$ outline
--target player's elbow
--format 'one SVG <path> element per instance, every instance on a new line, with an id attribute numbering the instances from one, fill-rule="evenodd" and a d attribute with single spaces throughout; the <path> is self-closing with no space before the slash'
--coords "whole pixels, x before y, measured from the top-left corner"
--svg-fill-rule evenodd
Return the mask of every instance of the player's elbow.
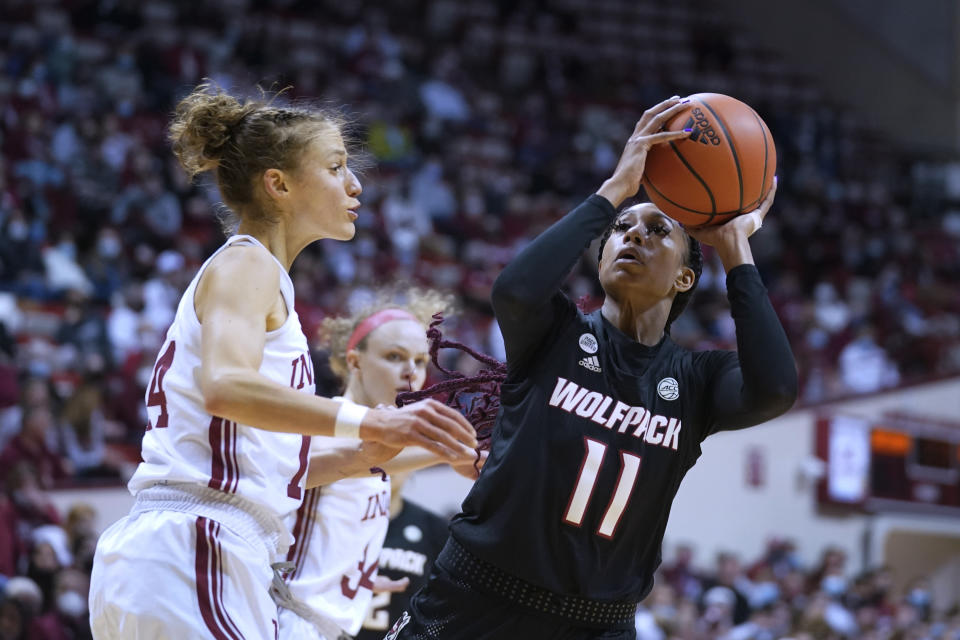
<path id="1" fill-rule="evenodd" d="M 201 376 L 199 382 L 200 391 L 203 399 L 204 409 L 207 413 L 213 416 L 220 416 L 229 415 L 234 404 L 235 386 L 228 376 L 222 375 Z"/>
<path id="2" fill-rule="evenodd" d="M 497 301 L 508 302 L 517 299 L 518 295 L 516 289 L 511 278 L 506 278 L 502 272 L 495 280 L 491 289 L 491 301 Z"/>
<path id="3" fill-rule="evenodd" d="M 785 413 L 793 407 L 797 400 L 799 383 L 794 369 L 791 376 L 786 377 L 768 391 L 767 399 L 770 409 L 778 415 Z"/>
<path id="4" fill-rule="evenodd" d="M 525 307 L 530 304 L 532 297 L 528 292 L 524 290 L 523 283 L 518 282 L 516 278 L 506 277 L 502 272 L 495 281 L 491 290 L 491 304 L 498 318 L 515 316 L 522 313 Z"/>
<path id="5" fill-rule="evenodd" d="M 798 391 L 795 373 L 792 377 L 771 375 L 762 381 L 758 381 L 750 387 L 747 397 L 752 399 L 745 402 L 754 408 L 755 415 L 762 417 L 763 422 L 773 419 L 785 413 L 793 407 L 798 397 Z"/>
<path id="6" fill-rule="evenodd" d="M 785 413 L 791 409 L 796 402 L 798 395 L 795 389 L 791 391 L 785 390 L 784 392 L 776 394 L 772 403 L 774 409 L 778 415 Z"/>

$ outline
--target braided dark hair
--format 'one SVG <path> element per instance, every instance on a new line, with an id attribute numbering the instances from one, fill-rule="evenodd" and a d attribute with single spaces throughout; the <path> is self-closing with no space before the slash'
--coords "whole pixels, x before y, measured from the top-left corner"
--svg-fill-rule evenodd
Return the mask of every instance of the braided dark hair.
<path id="1" fill-rule="evenodd" d="M 444 339 L 438 327 L 444 320 L 440 313 L 434 315 L 427 333 L 430 344 L 430 356 L 433 364 L 449 378 L 419 391 L 400 392 L 397 396 L 397 407 L 440 394 L 445 394 L 445 403 L 460 410 L 475 428 L 478 442 L 478 451 L 489 449 L 494 425 L 500 406 L 500 388 L 507 375 L 507 365 L 493 357 L 480 353 L 461 343 Z M 453 348 L 466 353 L 486 367 L 472 377 L 444 368 L 437 359 L 441 348 Z"/>
<path id="2" fill-rule="evenodd" d="M 670 327 L 674 320 L 682 314 L 688 304 L 699 281 L 703 267 L 703 255 L 700 243 L 684 231 L 684 236 L 687 242 L 688 249 L 685 261 L 685 265 L 693 271 L 695 276 L 693 284 L 687 291 L 678 292 L 675 296 L 670 309 L 664 330 L 666 334 L 670 334 Z M 598 254 L 598 261 L 602 260 L 602 256 L 605 245 L 612 233 L 620 216 L 616 217 L 606 229 L 601 239 Z"/>

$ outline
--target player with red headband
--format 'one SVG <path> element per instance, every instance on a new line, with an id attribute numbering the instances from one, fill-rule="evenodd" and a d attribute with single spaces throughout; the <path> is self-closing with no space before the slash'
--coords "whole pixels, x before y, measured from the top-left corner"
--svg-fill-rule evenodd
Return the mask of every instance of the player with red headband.
<path id="1" fill-rule="evenodd" d="M 357 635 L 370 606 L 374 591 L 403 591 L 408 580 L 396 582 L 377 578 L 378 559 L 388 529 L 391 492 L 390 474 L 408 472 L 445 461 L 435 454 L 417 447 L 399 451 L 367 443 L 360 445 L 339 438 L 317 437 L 311 443 L 311 466 L 304 503 L 288 521 L 296 539 L 288 554 L 285 579 L 275 580 L 274 596 L 281 608 L 279 613 L 280 639 L 332 640 Z M 450 301 L 436 292 L 415 290 L 402 292 L 403 304 L 397 304 L 395 292 L 383 290 L 372 305 L 348 318 L 328 318 L 322 326 L 332 368 L 344 384 L 343 399 L 347 407 L 372 407 L 395 404 L 397 392 L 420 390 L 424 384 L 430 357 L 426 329 L 433 315 L 445 311 Z M 465 455 L 452 466 L 470 478 L 476 477 L 475 455 Z M 371 465 L 379 465 L 384 473 L 371 474 Z"/>

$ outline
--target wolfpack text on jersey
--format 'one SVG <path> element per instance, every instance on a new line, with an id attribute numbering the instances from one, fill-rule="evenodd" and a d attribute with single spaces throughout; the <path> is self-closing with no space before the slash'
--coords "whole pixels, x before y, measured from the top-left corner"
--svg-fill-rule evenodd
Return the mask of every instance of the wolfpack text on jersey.
<path id="1" fill-rule="evenodd" d="M 647 443 L 677 450 L 682 421 L 677 418 L 654 414 L 640 406 L 631 406 L 602 393 L 590 390 L 558 376 L 557 382 L 548 404 L 580 417 L 589 419 L 605 428 L 622 433 L 630 432 L 633 437 L 643 439 Z"/>

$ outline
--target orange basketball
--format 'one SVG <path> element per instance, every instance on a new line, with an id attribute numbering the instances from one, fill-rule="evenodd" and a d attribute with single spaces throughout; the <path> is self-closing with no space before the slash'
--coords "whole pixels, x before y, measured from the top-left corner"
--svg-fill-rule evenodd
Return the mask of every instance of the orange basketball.
<path id="1" fill-rule="evenodd" d="M 676 131 L 692 127 L 693 133 L 687 138 L 653 146 L 648 153 L 643 181 L 648 198 L 663 212 L 686 226 L 695 227 L 721 224 L 741 213 L 756 209 L 771 188 L 776 168 L 776 150 L 768 127 L 750 106 L 732 97 L 714 93 L 698 93 L 690 96 L 687 108 L 667 122 L 664 129 Z"/>

